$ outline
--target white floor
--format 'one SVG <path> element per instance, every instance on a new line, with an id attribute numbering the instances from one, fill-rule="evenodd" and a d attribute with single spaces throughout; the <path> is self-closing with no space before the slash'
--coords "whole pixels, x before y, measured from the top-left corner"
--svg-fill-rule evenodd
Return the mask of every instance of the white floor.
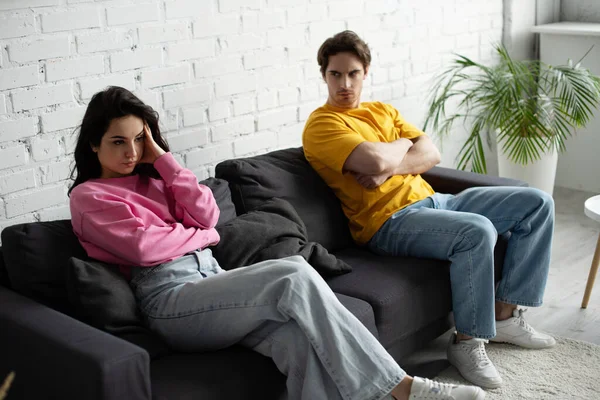
<path id="1" fill-rule="evenodd" d="M 554 194 L 556 210 L 556 223 L 550 272 L 545 297 L 545 305 L 540 308 L 530 308 L 526 315 L 528 321 L 537 328 L 557 335 L 591 342 L 600 345 L 600 284 L 597 279 L 587 310 L 580 308 L 600 228 L 599 224 L 584 215 L 584 201 L 595 194 L 563 188 L 556 188 Z"/>

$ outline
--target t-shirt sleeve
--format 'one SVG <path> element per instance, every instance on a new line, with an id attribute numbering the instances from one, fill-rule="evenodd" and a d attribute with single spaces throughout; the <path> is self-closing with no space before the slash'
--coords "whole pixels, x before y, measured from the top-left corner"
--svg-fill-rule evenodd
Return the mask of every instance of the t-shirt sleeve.
<path id="1" fill-rule="evenodd" d="M 394 121 L 394 125 L 396 134 L 397 135 L 394 140 L 401 139 L 399 138 L 413 139 L 426 134 L 415 126 L 406 121 L 400 114 L 396 108 L 386 103 L 385 106 L 392 117 Z"/>
<path id="2" fill-rule="evenodd" d="M 345 162 L 348 157 L 357 146 L 367 140 L 363 136 L 346 125 L 339 119 L 332 115 L 312 115 L 307 122 L 303 135 L 303 144 L 305 155 L 308 161 L 315 167 L 315 163 L 319 163 L 342 174 Z"/>

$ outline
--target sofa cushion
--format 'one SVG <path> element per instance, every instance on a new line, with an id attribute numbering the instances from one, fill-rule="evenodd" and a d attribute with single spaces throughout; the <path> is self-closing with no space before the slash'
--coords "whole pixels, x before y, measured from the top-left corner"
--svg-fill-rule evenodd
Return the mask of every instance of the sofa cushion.
<path id="1" fill-rule="evenodd" d="M 377 329 L 382 344 L 387 348 L 393 347 L 407 337 L 418 332 L 423 328 L 447 316 L 452 308 L 452 302 L 449 271 L 450 263 L 445 261 L 407 257 L 382 256 L 376 255 L 365 249 L 351 248 L 335 253 L 337 257 L 345 261 L 353 267 L 353 273 L 327 279 L 327 282 L 334 291 L 367 301 L 373 308 Z M 501 277 L 506 245 L 506 237 L 500 237 L 495 249 L 495 281 Z"/>
<path id="2" fill-rule="evenodd" d="M 97 261 L 80 259 L 71 257 L 67 271 L 67 292 L 77 318 L 93 326 L 123 338 L 147 350 L 152 359 L 170 352 L 165 343 L 143 326 L 143 322 L 139 313 L 134 295 L 127 281 L 119 271 L 118 267 Z"/>
<path id="3" fill-rule="evenodd" d="M 28 223 L 8 227 L 3 230 L 1 235 L 3 247 L 3 254 L 9 279 L 14 290 L 30 298 L 57 310 L 72 315 L 72 308 L 69 304 L 65 284 L 66 274 L 69 258 L 73 256 L 80 258 L 88 257 L 73 232 L 70 220 L 60 220 L 58 221 Z"/>
<path id="4" fill-rule="evenodd" d="M 449 276 L 449 262 L 403 257 L 380 256 L 363 249 L 353 248 L 334 253 L 353 267 L 353 273 L 327 279 L 328 284 L 336 292 L 364 300 L 372 306 L 380 342 L 386 347 L 390 347 L 434 321 L 449 314 L 452 307 Z"/>
<path id="5" fill-rule="evenodd" d="M 220 215 L 217 224 L 219 226 L 231 220 L 237 216 L 235 206 L 232 200 L 228 181 L 211 177 L 199 182 L 201 184 L 208 186 L 212 192 L 220 211 Z"/>
<path id="6" fill-rule="evenodd" d="M 351 267 L 331 254 L 320 244 L 313 242 L 307 242 L 306 227 L 289 202 L 279 198 L 274 198 L 264 203 L 255 210 L 239 216 L 220 226 L 217 230 L 221 238 L 220 243 L 212 248 L 214 256 L 222 267 L 227 270 L 249 265 L 266 260 L 282 258 L 294 255 L 301 255 L 323 276 L 337 275 L 351 271 Z"/>
<path id="7" fill-rule="evenodd" d="M 0 285 L 10 289 L 11 285 L 9 280 L 7 271 L 5 265 L 2 249 L 2 247 L 0 247 Z"/>
<path id="8" fill-rule="evenodd" d="M 229 182 L 233 200 L 239 215 L 256 209 L 267 200 L 276 197 L 282 198 L 291 203 L 306 226 L 309 241 L 321 243 L 330 252 L 353 245 L 348 226 L 348 221 L 344 215 L 339 201 L 333 192 L 307 162 L 301 148 L 281 150 L 258 156 L 224 161 L 218 164 L 215 171 L 216 176 Z"/>
<path id="9" fill-rule="evenodd" d="M 244 398 L 257 399 L 276 399 L 285 397 L 285 376 L 278 371 L 272 360 L 248 349 L 238 346 L 234 346 L 229 348 L 212 352 L 186 354 L 174 353 L 152 362 L 152 388 L 153 398 L 159 399 L 178 398 L 210 400 L 231 399 L 239 397 L 239 393 L 244 393 Z M 372 308 L 369 304 L 361 300 L 342 295 L 336 294 L 341 303 L 353 313 L 373 334 L 377 335 L 375 328 Z"/>

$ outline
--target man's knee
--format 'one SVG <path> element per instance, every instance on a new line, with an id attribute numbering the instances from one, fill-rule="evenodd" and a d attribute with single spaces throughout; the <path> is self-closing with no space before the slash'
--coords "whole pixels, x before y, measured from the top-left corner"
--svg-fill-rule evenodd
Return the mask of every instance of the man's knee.
<path id="1" fill-rule="evenodd" d="M 493 247 L 497 240 L 498 234 L 496 229 L 492 222 L 486 217 L 476 214 L 469 214 L 463 230 L 462 233 L 473 247 L 479 244 L 482 244 Z"/>
<path id="2" fill-rule="evenodd" d="M 542 190 L 536 188 L 528 187 L 527 188 L 523 188 L 518 192 L 522 198 L 522 203 L 531 205 L 535 209 L 539 210 L 542 214 L 550 216 L 554 216 L 554 201 L 551 195 Z"/>

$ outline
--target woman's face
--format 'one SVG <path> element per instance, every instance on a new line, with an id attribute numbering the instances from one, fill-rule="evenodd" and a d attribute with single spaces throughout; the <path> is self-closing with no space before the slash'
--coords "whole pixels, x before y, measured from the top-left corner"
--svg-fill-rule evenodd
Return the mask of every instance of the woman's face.
<path id="1" fill-rule="evenodd" d="M 135 167 L 142 158 L 144 151 L 144 122 L 137 116 L 130 115 L 112 120 L 98 147 L 92 146 L 92 150 L 97 154 L 102 170 L 101 178 L 109 178 L 122 177 L 131 175 Z"/>

